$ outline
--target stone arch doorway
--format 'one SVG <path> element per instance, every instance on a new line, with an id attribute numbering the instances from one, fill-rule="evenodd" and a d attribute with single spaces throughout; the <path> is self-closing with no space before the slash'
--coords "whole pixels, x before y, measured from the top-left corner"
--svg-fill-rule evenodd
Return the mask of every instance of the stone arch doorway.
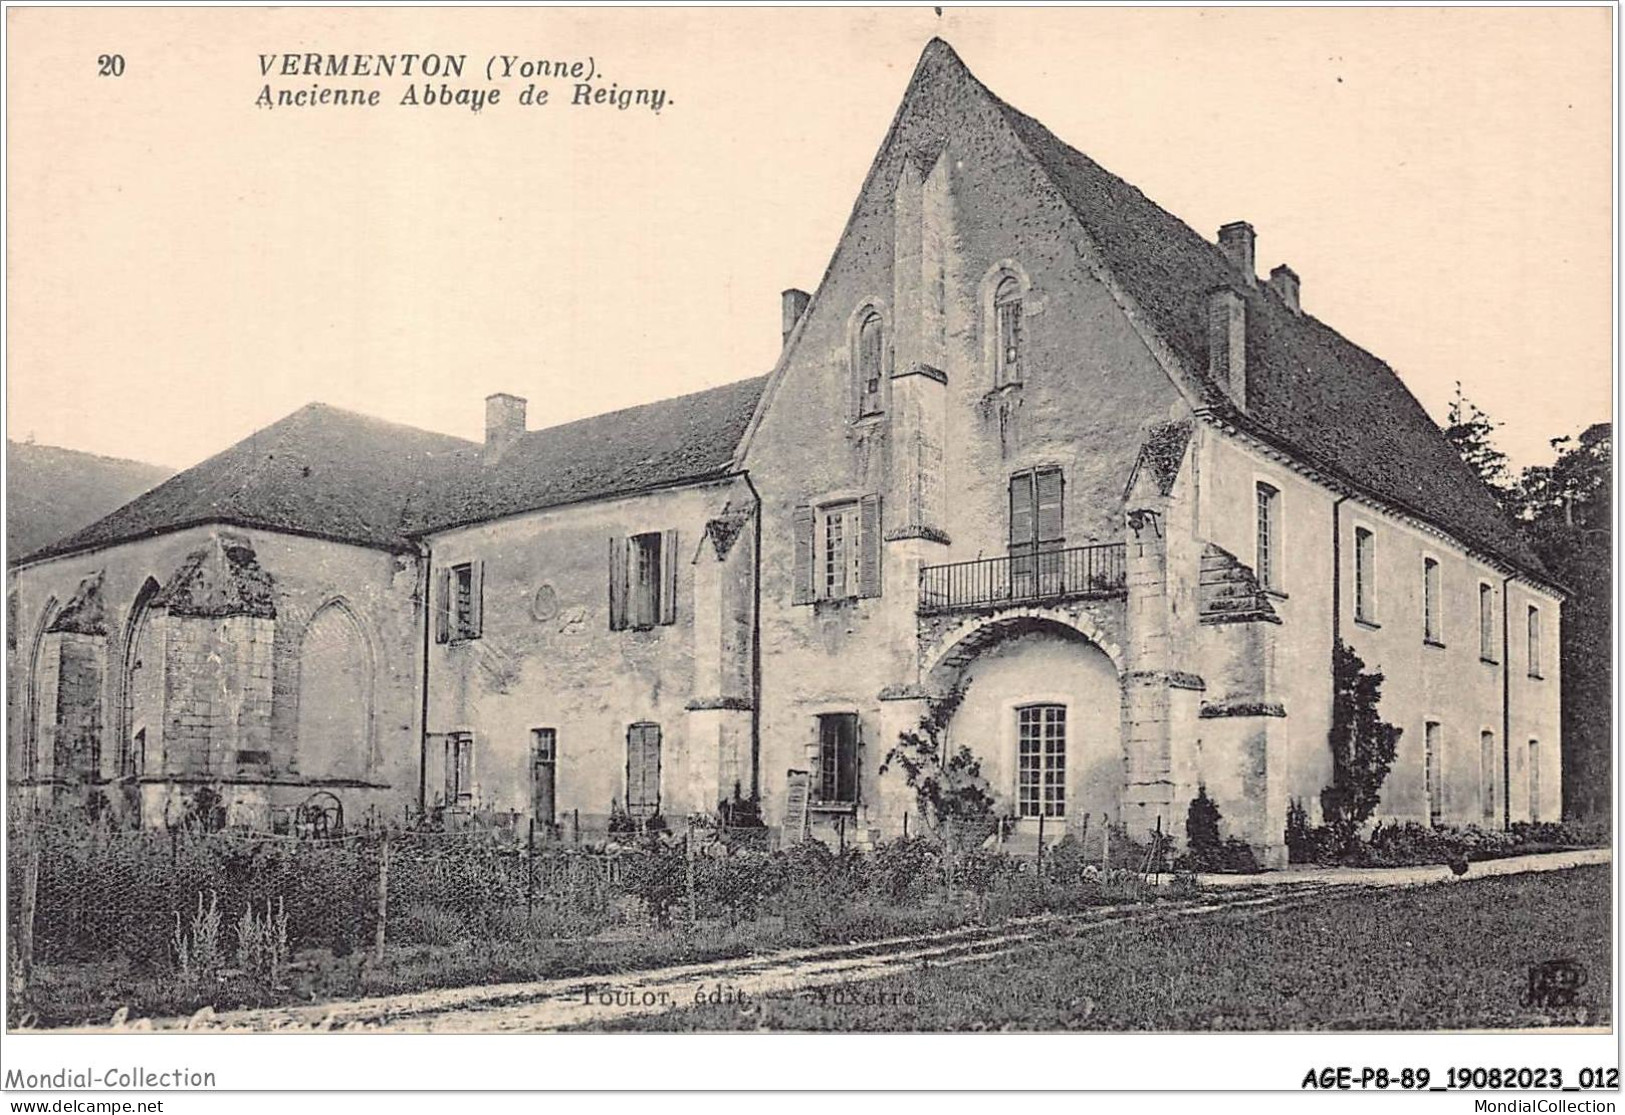
<path id="1" fill-rule="evenodd" d="M 950 645 L 927 675 L 938 692 L 962 687 L 964 696 L 947 731 L 950 747 L 968 746 L 979 759 L 1000 814 L 1018 818 L 1018 826 L 1035 829 L 1042 816 L 1047 838 L 1082 829 L 1085 822 L 1094 827 L 1119 815 L 1123 784 L 1122 701 L 1118 665 L 1103 647 L 1073 624 L 1046 617 L 1027 616 L 984 623 Z"/>
<path id="2" fill-rule="evenodd" d="M 363 780 L 372 773 L 376 760 L 373 742 L 373 696 L 374 658 L 371 645 L 355 613 L 342 598 L 323 603 L 305 627 L 298 646 L 299 676 L 295 760 L 299 773 L 313 780 Z"/>

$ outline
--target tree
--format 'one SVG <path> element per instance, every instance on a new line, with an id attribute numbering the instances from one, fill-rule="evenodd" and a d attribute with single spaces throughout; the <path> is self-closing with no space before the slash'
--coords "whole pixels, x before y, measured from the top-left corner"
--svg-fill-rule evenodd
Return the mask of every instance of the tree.
<path id="1" fill-rule="evenodd" d="M 1334 646 L 1334 684 L 1332 718 L 1329 740 L 1333 761 L 1333 782 L 1320 793 L 1324 821 L 1338 836 L 1344 847 L 1354 844 L 1360 826 L 1372 815 L 1380 801 L 1380 790 L 1394 759 L 1402 729 L 1382 720 L 1379 711 L 1384 674 L 1366 671 L 1364 662 L 1355 651 L 1340 640 Z"/>
<path id="2" fill-rule="evenodd" d="M 1515 513 L 1519 499 L 1518 486 L 1508 467 L 1508 458 L 1494 443 L 1494 431 L 1501 426 L 1464 395 L 1460 381 L 1456 385 L 1456 395 L 1449 408 L 1444 434 L 1462 458 L 1509 513 Z"/>
<path id="3" fill-rule="evenodd" d="M 920 815 L 930 829 L 947 840 L 957 833 L 984 825 L 993 817 L 994 803 L 986 779 L 982 777 L 980 761 L 966 745 L 953 750 L 947 741 L 947 728 L 965 696 L 963 686 L 942 698 L 931 700 L 916 729 L 901 733 L 878 770 L 884 776 L 894 764 L 902 771 L 907 785 L 915 791 Z"/>
<path id="4" fill-rule="evenodd" d="M 1611 424 L 1593 424 L 1576 438 L 1564 437 L 1551 441 L 1558 455 L 1552 465 L 1525 468 L 1522 481 L 1524 530 L 1531 546 L 1550 574 L 1565 590 L 1560 632 L 1562 795 L 1564 817 L 1607 818 L 1611 810 L 1612 760 L 1611 710 L 1612 588 L 1612 473 Z"/>

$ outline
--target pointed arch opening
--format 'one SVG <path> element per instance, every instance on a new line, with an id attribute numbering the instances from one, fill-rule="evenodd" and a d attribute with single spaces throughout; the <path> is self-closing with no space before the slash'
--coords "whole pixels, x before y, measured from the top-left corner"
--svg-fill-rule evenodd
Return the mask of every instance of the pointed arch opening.
<path id="1" fill-rule="evenodd" d="M 165 668 L 162 629 L 157 622 L 153 602 L 161 590 L 160 582 L 149 576 L 138 591 L 125 626 L 119 678 L 120 695 L 117 743 L 118 777 L 126 779 L 139 778 L 148 771 L 149 759 L 157 761 L 156 748 L 163 717 Z"/>
<path id="2" fill-rule="evenodd" d="M 46 635 L 62 607 L 54 594 L 47 601 L 42 611 L 29 646 L 27 701 L 18 766 L 19 777 L 24 780 L 32 780 L 41 777 L 39 757 L 45 750 L 41 743 L 47 722 L 46 711 L 42 706 L 43 688 L 41 675 L 43 671 L 42 650 Z M 49 722 L 54 726 L 54 710 L 51 710 Z"/>
<path id="3" fill-rule="evenodd" d="M 372 645 L 358 616 L 345 600 L 335 597 L 318 608 L 306 625 L 298 644 L 298 710 L 295 743 L 296 765 L 301 774 L 312 780 L 362 780 L 370 777 L 376 766 L 374 735 L 375 660 Z"/>

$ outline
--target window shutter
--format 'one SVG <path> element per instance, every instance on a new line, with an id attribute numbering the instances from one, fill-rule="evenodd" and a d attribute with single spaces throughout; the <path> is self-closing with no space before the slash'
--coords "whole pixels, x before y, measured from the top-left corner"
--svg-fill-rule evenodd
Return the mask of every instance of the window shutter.
<path id="1" fill-rule="evenodd" d="M 792 604 L 810 604 L 815 599 L 814 584 L 814 548 L 815 518 L 813 510 L 808 504 L 795 507 L 793 514 L 793 532 L 794 538 Z"/>
<path id="2" fill-rule="evenodd" d="M 457 801 L 458 737 L 455 733 L 445 736 L 444 805 L 454 806 Z"/>
<path id="3" fill-rule="evenodd" d="M 466 637 L 477 638 L 481 637 L 483 626 L 483 561 L 472 562 L 470 574 L 471 579 L 469 615 L 469 629 L 466 633 Z"/>
<path id="4" fill-rule="evenodd" d="M 861 547 L 858 593 L 860 597 L 877 597 L 881 595 L 881 547 L 882 539 L 880 497 L 876 495 L 867 495 L 859 500 L 859 543 Z"/>
<path id="5" fill-rule="evenodd" d="M 628 592 L 626 542 L 622 536 L 612 536 L 609 540 L 609 630 L 624 630 L 627 625 L 627 598 Z"/>
<path id="6" fill-rule="evenodd" d="M 1037 541 L 1041 543 L 1060 541 L 1064 539 L 1064 524 L 1063 475 L 1060 469 L 1046 469 L 1035 473 L 1037 534 Z"/>
<path id="7" fill-rule="evenodd" d="M 435 607 L 435 639 L 437 643 L 444 644 L 449 642 L 450 632 L 450 612 L 451 606 L 450 569 L 438 570 Z"/>
<path id="8" fill-rule="evenodd" d="M 678 532 L 673 529 L 664 532 L 661 543 L 660 566 L 660 608 L 659 623 L 668 625 L 674 623 L 676 619 Z"/>
<path id="9" fill-rule="evenodd" d="M 1010 544 L 1012 548 L 1028 546 L 1034 541 L 1034 516 L 1032 478 L 1032 473 L 1021 473 L 1012 477 L 1010 483 Z"/>

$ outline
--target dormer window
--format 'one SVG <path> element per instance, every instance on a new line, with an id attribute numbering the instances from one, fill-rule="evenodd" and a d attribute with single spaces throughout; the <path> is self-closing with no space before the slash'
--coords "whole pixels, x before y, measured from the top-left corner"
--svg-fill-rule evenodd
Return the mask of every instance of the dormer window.
<path id="1" fill-rule="evenodd" d="M 856 373 L 859 416 L 882 413 L 883 409 L 884 361 L 884 325 L 880 314 L 871 307 L 864 312 L 857 329 Z"/>
<path id="2" fill-rule="evenodd" d="M 995 386 L 1002 386 L 1021 382 L 1023 354 L 1023 313 L 1021 284 L 1015 276 L 1006 274 L 999 281 L 995 289 L 994 306 L 996 337 L 996 353 Z"/>

